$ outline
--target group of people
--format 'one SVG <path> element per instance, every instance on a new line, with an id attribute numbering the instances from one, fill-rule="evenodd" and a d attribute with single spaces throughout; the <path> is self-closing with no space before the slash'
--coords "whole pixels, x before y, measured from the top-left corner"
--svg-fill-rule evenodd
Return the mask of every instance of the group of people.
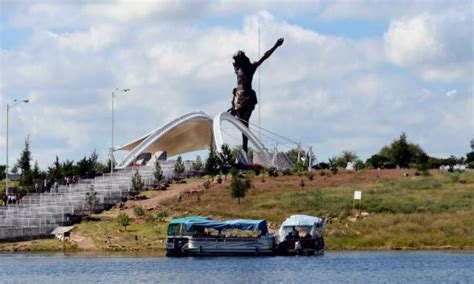
<path id="1" fill-rule="evenodd" d="M 285 240 L 289 240 L 304 239 L 311 239 L 312 237 L 310 233 L 306 232 L 306 235 L 303 237 L 301 237 L 298 230 L 297 231 L 295 227 L 293 227 L 291 231 L 285 236 Z"/>
<path id="2" fill-rule="evenodd" d="M 50 192 L 54 192 L 58 193 L 61 182 L 60 180 L 54 180 L 44 179 L 43 182 L 39 181 L 35 182 L 35 192 L 38 193 Z M 68 187 L 79 182 L 79 178 L 75 176 L 68 176 L 70 177 L 65 177 L 63 181 L 62 180 L 62 184 L 64 184 Z"/>
<path id="3" fill-rule="evenodd" d="M 23 196 L 19 193 L 15 194 L 9 195 L 6 194 L 3 194 L 1 201 L 2 202 L 2 206 L 8 206 L 12 205 L 21 204 L 21 203 Z"/>

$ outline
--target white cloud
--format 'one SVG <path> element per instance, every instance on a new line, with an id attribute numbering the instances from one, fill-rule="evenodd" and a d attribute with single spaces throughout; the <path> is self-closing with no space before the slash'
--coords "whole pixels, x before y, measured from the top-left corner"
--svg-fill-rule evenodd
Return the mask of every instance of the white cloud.
<path id="1" fill-rule="evenodd" d="M 457 90 L 456 89 L 452 89 L 454 90 L 451 90 L 447 92 L 446 91 L 446 96 L 451 97 L 457 94 Z"/>
<path id="2" fill-rule="evenodd" d="M 22 94 L 31 98 L 31 104 L 15 111 L 16 125 L 12 130 L 11 155 L 20 152 L 24 138 L 30 132 L 33 154 L 43 168 L 53 161 L 56 153 L 63 159 L 78 159 L 96 149 L 105 160 L 110 140 L 110 93 L 116 88 L 131 88 L 131 92 L 116 99 L 115 144 L 123 143 L 190 111 L 203 110 L 212 115 L 229 107 L 235 79 L 231 62 L 232 54 L 238 49 L 243 49 L 252 60 L 257 60 L 257 24 L 260 20 L 262 53 L 273 45 L 276 39 L 283 36 L 286 42 L 261 67 L 261 93 L 262 125 L 285 136 L 314 145 L 320 160 L 346 149 L 354 149 L 364 159 L 405 130 L 415 143 L 426 142 L 427 150 L 440 153 L 459 154 L 472 125 L 465 117 L 470 117 L 472 102 L 466 90 L 465 73 L 473 70 L 465 62 L 465 32 L 461 26 L 459 32 L 447 33 L 447 24 L 464 22 L 442 14 L 411 13 L 410 17 L 394 19 L 384 38 L 352 39 L 324 34 L 286 21 L 281 14 L 297 16 L 301 13 L 330 7 L 312 2 L 297 2 L 298 7 L 292 10 L 289 2 L 231 2 L 192 2 L 191 6 L 176 2 L 140 2 L 121 1 L 92 3 L 75 6 L 71 18 L 63 24 L 42 19 L 37 6 L 19 9 L 29 11 L 30 19 L 23 19 L 23 25 L 38 25 L 22 45 L 10 50 L 2 50 L 0 92 L 10 99 Z M 235 16 L 240 19 L 232 25 L 222 25 L 207 19 L 212 17 Z M 69 13 L 73 7 L 52 4 L 52 13 Z M 455 99 L 450 99 L 433 90 L 451 90 L 456 90 Z M 387 67 L 387 59 L 403 68 L 394 72 Z M 407 71 L 412 69 L 429 82 L 420 81 Z M 436 79 L 449 80 L 449 87 L 438 85 Z M 457 123 L 456 129 L 447 127 L 447 123 Z M 457 142 L 451 147 L 446 136 Z M 258 115 L 255 110 L 252 120 L 256 124 Z M 282 6 L 286 11 L 275 13 Z M 263 6 L 265 11 L 253 12 Z M 21 18 L 14 17 L 19 25 Z M 410 43 L 402 42 L 409 37 Z M 446 123 L 439 123 L 441 117 Z"/>
<path id="3" fill-rule="evenodd" d="M 397 65 L 408 68 L 413 68 L 424 80 L 440 80 L 448 82 L 460 80 L 467 81 L 471 81 L 474 65 L 474 61 L 472 55 L 472 15 L 470 16 L 467 11 L 458 11 L 445 14 L 433 14 L 425 13 L 409 18 L 392 21 L 388 30 L 384 36 L 384 45 L 386 54 L 389 61 Z"/>

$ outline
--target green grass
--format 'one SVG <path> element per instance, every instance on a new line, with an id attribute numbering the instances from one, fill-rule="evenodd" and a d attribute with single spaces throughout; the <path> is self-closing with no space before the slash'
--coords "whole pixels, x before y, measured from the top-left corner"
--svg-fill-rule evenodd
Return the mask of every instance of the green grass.
<path id="1" fill-rule="evenodd" d="M 325 237 L 327 248 L 336 250 L 353 249 L 435 249 L 442 248 L 465 249 L 474 249 L 474 171 L 462 173 L 440 173 L 436 171 L 429 176 L 414 176 L 402 177 L 402 171 L 390 176 L 383 176 L 384 172 L 370 171 L 361 171 L 354 173 L 344 173 L 336 175 L 315 175 L 313 181 L 305 179 L 305 187 L 300 186 L 301 177 L 295 176 L 281 176 L 277 178 L 265 177 L 264 183 L 260 175 L 252 180 L 253 185 L 239 206 L 236 199 L 231 198 L 228 182 L 224 185 L 217 185 L 205 190 L 198 200 L 195 196 L 189 196 L 178 202 L 174 199 L 162 205 L 159 210 L 146 211 L 144 216 L 136 218 L 132 211 L 128 215 L 137 219 L 125 230 L 119 226 L 116 220 L 119 210 L 114 209 L 96 216 L 98 220 L 81 222 L 74 230 L 73 234 L 88 238 L 96 249 L 101 251 L 154 252 L 163 253 L 168 219 L 176 217 L 194 215 L 210 216 L 218 219 L 235 218 L 266 219 L 269 223 L 270 230 L 276 231 L 283 220 L 293 214 L 305 214 L 323 217 L 327 220 Z M 353 190 L 362 190 L 361 210 L 371 214 L 367 217 L 353 221 L 353 217 L 358 210 L 353 209 Z M 160 195 L 159 191 L 142 193 L 149 197 Z M 42 246 L 55 248 L 56 244 Z M 80 250 L 82 245 L 70 248 Z M 139 205 L 139 200 L 132 203 Z M 173 184 L 171 190 L 178 185 Z"/>
<path id="2" fill-rule="evenodd" d="M 304 188 L 298 186 L 299 179 L 295 177 L 291 180 L 280 178 L 271 188 L 267 188 L 254 178 L 254 186 L 239 207 L 236 201 L 231 199 L 228 190 L 209 190 L 201 197 L 201 201 L 187 200 L 180 203 L 168 203 L 168 209 L 188 215 L 198 214 L 212 216 L 218 218 L 262 218 L 278 224 L 290 215 L 298 213 L 319 216 L 333 221 L 327 225 L 327 245 L 329 249 L 380 249 L 449 247 L 454 248 L 474 248 L 474 207 L 474 172 L 470 171 L 462 174 L 442 173 L 436 172 L 429 176 L 414 176 L 376 180 L 369 182 L 354 182 L 342 184 L 335 183 L 325 186 L 312 185 L 308 180 Z M 353 210 L 353 190 L 362 190 L 361 210 L 370 213 L 369 217 L 352 222 L 348 221 L 348 217 L 355 214 L 357 210 Z M 363 174 L 358 172 L 355 176 Z"/>

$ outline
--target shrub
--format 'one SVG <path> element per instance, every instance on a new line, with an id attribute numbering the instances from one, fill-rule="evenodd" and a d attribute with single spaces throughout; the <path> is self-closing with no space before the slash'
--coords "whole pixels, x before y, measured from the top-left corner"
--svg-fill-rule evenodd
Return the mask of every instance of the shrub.
<path id="1" fill-rule="evenodd" d="M 202 170 L 204 166 L 202 162 L 201 158 L 198 154 L 195 161 L 193 161 L 192 165 L 192 169 L 197 172 L 201 171 Z"/>
<path id="2" fill-rule="evenodd" d="M 278 172 L 276 167 L 269 167 L 267 170 L 269 176 L 272 177 L 276 177 L 278 176 Z"/>
<path id="3" fill-rule="evenodd" d="M 161 212 L 160 210 L 157 214 L 157 217 L 161 220 L 159 221 L 164 221 L 165 218 L 169 217 L 169 213 L 167 211 L 163 210 Z"/>
<path id="4" fill-rule="evenodd" d="M 231 192 L 231 196 L 238 199 L 238 203 L 240 207 L 240 198 L 244 198 L 246 194 L 246 191 L 251 187 L 251 183 L 250 179 L 237 176 L 233 176 L 231 182 L 230 186 Z"/>
<path id="5" fill-rule="evenodd" d="M 91 213 L 94 213 L 95 209 L 96 206 L 98 202 L 97 197 L 97 193 L 94 189 L 94 185 L 91 184 L 88 191 L 85 194 L 86 203 L 88 204 Z"/>
<path id="6" fill-rule="evenodd" d="M 307 172 L 306 175 L 307 178 L 312 181 L 314 179 L 315 173 L 311 171 L 309 172 Z"/>
<path id="7" fill-rule="evenodd" d="M 136 171 L 132 178 L 132 191 L 135 192 L 139 192 L 143 191 L 144 187 L 144 185 L 141 179 L 141 175 Z"/>
<path id="8" fill-rule="evenodd" d="M 164 177 L 159 160 L 157 158 L 155 161 L 154 168 L 153 177 L 154 175 L 154 180 L 155 184 L 159 184 Z"/>
<path id="9" fill-rule="evenodd" d="M 117 222 L 120 226 L 124 227 L 124 228 L 126 232 L 126 227 L 131 224 L 131 219 L 128 215 L 124 213 L 120 213 L 117 217 Z"/>
<path id="10" fill-rule="evenodd" d="M 220 184 L 221 184 L 223 180 L 222 179 L 221 175 L 218 175 L 217 178 L 217 183 Z"/>
<path id="11" fill-rule="evenodd" d="M 303 187 L 305 186 L 304 180 L 302 178 L 300 181 L 300 186 Z"/>
<path id="12" fill-rule="evenodd" d="M 294 171 L 288 168 L 286 170 L 285 168 L 282 172 L 282 174 L 286 176 L 290 176 L 293 175 Z M 300 172 L 299 170 L 298 172 Z"/>
<path id="13" fill-rule="evenodd" d="M 144 216 L 145 214 L 145 213 L 142 207 L 135 207 L 134 210 L 133 210 L 136 217 Z"/>
<path id="14" fill-rule="evenodd" d="M 205 180 L 207 181 L 203 182 L 203 186 L 205 189 L 209 189 L 211 186 L 211 182 L 209 180 Z"/>
<path id="15" fill-rule="evenodd" d="M 256 176 L 260 175 L 260 173 L 264 170 L 263 166 L 259 164 L 253 163 L 248 165 L 248 169 L 253 171 L 254 172 Z"/>
<path id="16" fill-rule="evenodd" d="M 174 166 L 174 172 L 177 178 L 180 179 L 185 171 L 185 167 L 181 156 L 179 156 L 178 155 L 177 160 Z"/>

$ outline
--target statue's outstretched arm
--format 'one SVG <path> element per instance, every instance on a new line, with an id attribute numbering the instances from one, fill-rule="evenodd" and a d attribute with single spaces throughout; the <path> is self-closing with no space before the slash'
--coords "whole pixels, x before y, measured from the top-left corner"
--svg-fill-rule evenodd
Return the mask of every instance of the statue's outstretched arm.
<path id="1" fill-rule="evenodd" d="M 265 52 L 263 56 L 258 61 L 254 63 L 256 66 L 257 67 L 262 63 L 268 58 L 269 58 L 276 49 L 283 44 L 284 40 L 285 39 L 281 38 L 277 40 L 277 41 L 272 48 Z"/>

